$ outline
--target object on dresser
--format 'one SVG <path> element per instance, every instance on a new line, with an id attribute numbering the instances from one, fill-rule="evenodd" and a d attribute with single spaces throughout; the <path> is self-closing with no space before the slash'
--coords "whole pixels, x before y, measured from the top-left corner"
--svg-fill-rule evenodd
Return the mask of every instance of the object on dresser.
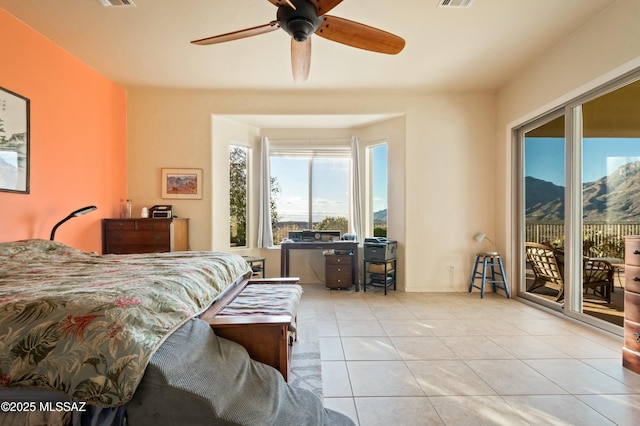
<path id="1" fill-rule="evenodd" d="M 172 216 L 172 206 L 170 205 L 154 205 L 154 206 L 150 208 L 150 217 L 153 218 L 171 218 Z"/>
<path id="2" fill-rule="evenodd" d="M 189 250 L 188 229 L 188 218 L 168 218 L 166 219 L 103 219 L 102 227 L 103 241 L 103 254 L 128 254 L 183 251 Z"/>

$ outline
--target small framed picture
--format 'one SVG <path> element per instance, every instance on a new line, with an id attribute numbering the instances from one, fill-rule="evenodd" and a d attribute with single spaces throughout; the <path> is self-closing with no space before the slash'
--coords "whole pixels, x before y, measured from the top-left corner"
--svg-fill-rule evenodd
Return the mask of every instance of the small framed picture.
<path id="1" fill-rule="evenodd" d="M 202 199 L 202 169 L 161 168 L 162 180 L 162 193 L 161 197 L 164 199 Z"/>
<path id="2" fill-rule="evenodd" d="M 30 138 L 30 100 L 20 95 L 0 87 L 0 191 L 28 194 L 29 190 L 30 156 L 29 150 Z"/>

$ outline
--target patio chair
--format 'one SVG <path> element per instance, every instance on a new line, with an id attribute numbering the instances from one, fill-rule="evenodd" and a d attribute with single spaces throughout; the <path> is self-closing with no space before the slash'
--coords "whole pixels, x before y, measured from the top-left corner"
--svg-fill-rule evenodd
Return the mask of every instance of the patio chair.
<path id="1" fill-rule="evenodd" d="M 545 245 L 526 241 L 525 246 L 526 259 L 534 272 L 534 282 L 526 289 L 529 292 L 543 286 L 559 291 L 556 300 L 560 302 L 564 297 L 564 256 L 562 252 Z M 613 284 L 614 268 L 608 261 L 592 259 L 583 256 L 582 278 L 584 291 L 592 289 L 596 295 L 610 302 Z"/>

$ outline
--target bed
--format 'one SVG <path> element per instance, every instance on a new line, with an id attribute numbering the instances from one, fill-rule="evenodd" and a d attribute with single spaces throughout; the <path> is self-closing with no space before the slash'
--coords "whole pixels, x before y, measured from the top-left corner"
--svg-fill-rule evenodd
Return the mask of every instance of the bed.
<path id="1" fill-rule="evenodd" d="M 307 391 L 288 386 L 276 370 L 251 360 L 241 346 L 216 336 L 199 316 L 224 295 L 252 274 L 243 257 L 227 253 L 203 252 L 180 252 L 132 255 L 97 255 L 48 240 L 26 240 L 0 244 L 0 391 L 0 399 L 32 401 L 56 397 L 83 404 L 84 410 L 70 410 L 60 424 L 86 424 L 88 419 L 100 419 L 97 424 L 176 424 L 174 420 L 189 418 L 189 424 L 278 424 L 285 418 L 288 424 L 353 424 L 347 418 L 323 407 L 319 398 Z M 16 425 L 35 413 L 13 412 L 2 416 L 14 416 Z"/>

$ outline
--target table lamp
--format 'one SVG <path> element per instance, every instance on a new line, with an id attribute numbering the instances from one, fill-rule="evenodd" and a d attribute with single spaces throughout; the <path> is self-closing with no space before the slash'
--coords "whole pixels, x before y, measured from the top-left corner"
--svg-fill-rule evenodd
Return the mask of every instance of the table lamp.
<path id="1" fill-rule="evenodd" d="M 487 237 L 485 233 L 479 233 L 475 235 L 474 238 L 477 242 L 481 242 L 485 239 L 492 243 L 493 247 L 493 251 L 492 252 L 488 252 L 486 253 L 492 255 L 496 255 L 498 254 L 496 250 L 495 252 L 495 244 L 492 240 Z"/>
<path id="2" fill-rule="evenodd" d="M 92 212 L 98 208 L 95 206 L 87 206 L 74 211 L 67 216 L 56 224 L 51 231 L 50 240 L 53 241 L 54 239 L 55 232 L 60 225 L 74 217 L 80 216 Z"/>

